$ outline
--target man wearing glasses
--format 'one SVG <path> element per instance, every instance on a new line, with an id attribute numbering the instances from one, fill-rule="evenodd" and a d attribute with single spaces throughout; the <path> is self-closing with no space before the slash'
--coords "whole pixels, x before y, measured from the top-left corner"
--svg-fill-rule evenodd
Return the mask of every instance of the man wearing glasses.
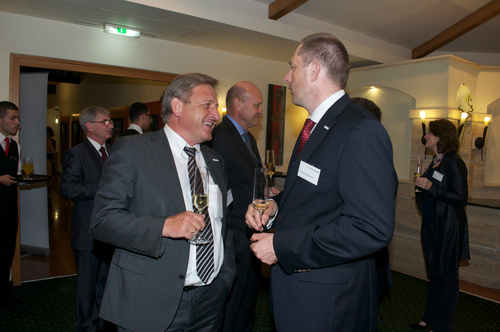
<path id="1" fill-rule="evenodd" d="M 80 115 L 79 120 L 81 126 L 86 135 L 84 141 L 65 152 L 62 160 L 63 172 L 61 177 L 60 190 L 62 196 L 73 201 L 71 245 L 74 251 L 75 263 L 77 270 L 77 309 L 78 331 L 95 331 L 103 328 L 104 322 L 98 320 L 98 314 L 109 266 L 112 250 L 109 245 L 94 240 L 90 232 L 90 222 L 94 201 L 94 197 L 97 191 L 104 163 L 108 157 L 111 148 L 104 143 L 112 136 L 113 122 L 110 118 L 108 109 L 97 106 L 92 106 L 83 110 Z"/>
<path id="2" fill-rule="evenodd" d="M 142 134 L 149 129 L 152 121 L 151 115 L 148 108 L 146 104 L 139 102 L 134 102 L 129 108 L 129 117 L 131 122 L 127 130 L 123 132 L 120 136 L 124 136 Z"/>

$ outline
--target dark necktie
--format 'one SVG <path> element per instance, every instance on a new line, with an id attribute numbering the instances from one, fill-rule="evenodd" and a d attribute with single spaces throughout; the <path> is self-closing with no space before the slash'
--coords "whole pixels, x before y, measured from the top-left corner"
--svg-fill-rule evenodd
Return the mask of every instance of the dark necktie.
<path id="1" fill-rule="evenodd" d="M 5 148 L 5 153 L 8 158 L 9 151 L 10 141 L 8 137 L 6 137 L 5 140 L 6 143 Z"/>
<path id="2" fill-rule="evenodd" d="M 106 160 L 108 159 L 108 156 L 104 147 L 105 146 L 100 146 L 102 147 L 98 150 L 101 152 L 101 156 L 103 163 L 107 161 Z"/>
<path id="3" fill-rule="evenodd" d="M 315 124 L 316 123 L 308 118 L 305 122 L 300 137 L 299 145 L 295 158 L 296 159 L 309 138 L 311 131 Z"/>
<path id="4" fill-rule="evenodd" d="M 196 250 L 196 270 L 197 274 L 204 283 L 207 283 L 210 277 L 214 272 L 214 248 L 212 228 L 208 211 L 208 207 L 203 211 L 205 214 L 205 219 L 206 225 L 203 231 L 198 235 L 211 241 L 206 244 L 198 244 Z M 196 155 L 196 148 L 185 147 L 184 150 L 189 157 L 188 162 L 188 172 L 190 181 L 191 195 L 192 196 L 196 193 L 201 193 L 203 189 L 203 185 L 201 177 L 199 174 L 199 170 L 197 166 L 195 157 Z"/>
<path id="5" fill-rule="evenodd" d="M 258 165 L 259 165 L 259 161 L 257 159 L 253 150 L 252 146 L 248 132 L 245 132 L 242 136 L 244 140 L 248 150 L 253 159 L 256 163 Z"/>

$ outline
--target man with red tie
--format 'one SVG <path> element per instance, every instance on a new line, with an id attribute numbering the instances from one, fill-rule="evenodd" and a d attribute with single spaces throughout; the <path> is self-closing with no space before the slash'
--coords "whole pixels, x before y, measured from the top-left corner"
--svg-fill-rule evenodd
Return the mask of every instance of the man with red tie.
<path id="1" fill-rule="evenodd" d="M 83 142 L 66 151 L 62 159 L 63 173 L 61 177 L 60 190 L 62 196 L 73 201 L 71 245 L 74 251 L 75 262 L 77 271 L 77 311 L 78 331 L 98 331 L 104 328 L 104 322 L 98 319 L 98 313 L 108 272 L 112 251 L 111 246 L 95 240 L 90 233 L 90 223 L 94 202 L 94 198 L 98 188 L 104 163 L 108 157 L 110 147 L 104 142 L 112 136 L 113 122 L 110 118 L 108 109 L 97 106 L 92 106 L 83 110 L 79 116 L 79 120 L 82 130 L 87 134 Z"/>
<path id="2" fill-rule="evenodd" d="M 10 137 L 16 135 L 20 125 L 19 112 L 18 107 L 13 103 L 3 100 L 0 104 L 0 143 L 2 147 L 2 151 L 0 151 L 0 210 L 2 214 L 0 225 L 0 308 L 3 310 L 14 310 L 19 309 L 24 305 L 24 301 L 14 296 L 12 290 L 12 283 L 10 280 L 10 271 L 15 249 L 18 225 L 17 182 L 13 177 L 20 172 L 19 154 L 19 145 Z"/>
<path id="3" fill-rule="evenodd" d="M 274 318 L 278 331 L 315 331 L 376 332 L 376 303 L 377 293 L 373 253 L 388 245 L 393 235 L 395 215 L 394 195 L 397 183 L 393 165 L 392 144 L 383 126 L 370 112 L 353 103 L 344 91 L 350 70 L 348 54 L 343 44 L 331 34 L 319 33 L 304 38 L 291 58 L 289 73 L 284 77 L 292 94 L 292 102 L 307 109 L 309 117 L 295 146 L 289 165 L 284 189 L 269 206 L 261 220 L 259 213 L 250 205 L 246 215 L 246 225 L 261 231 L 270 217 L 274 217 L 275 233 L 257 233 L 253 235 L 251 249 L 262 262 L 271 265 L 271 293 Z"/>

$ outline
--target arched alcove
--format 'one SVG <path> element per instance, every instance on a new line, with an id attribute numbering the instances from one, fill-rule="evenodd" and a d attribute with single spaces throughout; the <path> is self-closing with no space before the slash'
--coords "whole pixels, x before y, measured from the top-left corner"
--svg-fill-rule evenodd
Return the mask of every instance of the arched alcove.
<path id="1" fill-rule="evenodd" d="M 497 171 L 500 169 L 500 98 L 488 105 L 487 109 L 487 113 L 492 115 L 493 120 L 489 125 L 487 133 L 485 163 L 485 177 L 484 181 L 486 185 L 491 185 L 500 186 L 500 172 Z"/>
<path id="2" fill-rule="evenodd" d="M 409 175 L 408 170 L 410 166 L 410 159 L 411 151 L 405 147 L 410 145 L 412 134 L 412 122 L 408 117 L 409 110 L 414 109 L 416 104 L 416 99 L 405 93 L 395 89 L 381 86 L 373 86 L 351 91 L 349 91 L 350 97 L 360 97 L 368 99 L 374 102 L 381 109 L 382 117 L 382 122 L 390 136 L 393 143 L 394 163 L 399 180 L 408 180 Z M 401 142 L 407 142 L 402 145 Z"/>

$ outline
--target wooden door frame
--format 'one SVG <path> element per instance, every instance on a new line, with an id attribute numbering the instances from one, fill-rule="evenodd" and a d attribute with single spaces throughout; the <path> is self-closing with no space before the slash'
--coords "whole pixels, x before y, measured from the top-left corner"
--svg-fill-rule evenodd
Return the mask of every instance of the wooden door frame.
<path id="1" fill-rule="evenodd" d="M 142 79 L 169 83 L 178 75 L 175 74 L 116 66 L 53 58 L 18 54 L 10 54 L 10 83 L 9 100 L 19 106 L 20 90 L 20 72 L 21 66 L 33 67 L 51 69 L 72 71 L 130 78 Z M 20 285 L 21 281 L 20 244 L 20 227 L 18 227 L 18 231 L 16 245 L 16 249 L 11 269 L 12 279 L 15 286 Z M 19 189 L 18 191 L 18 209 L 19 207 Z M 18 225 L 20 226 L 20 219 L 18 219 Z"/>

